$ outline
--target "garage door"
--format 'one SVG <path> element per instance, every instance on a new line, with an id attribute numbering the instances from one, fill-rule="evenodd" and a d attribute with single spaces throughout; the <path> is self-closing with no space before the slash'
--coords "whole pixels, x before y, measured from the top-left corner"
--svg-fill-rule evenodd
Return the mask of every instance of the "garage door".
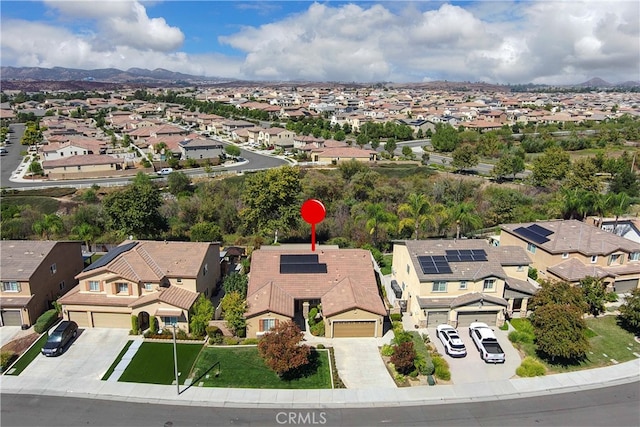
<path id="1" fill-rule="evenodd" d="M 464 313 L 458 313 L 458 322 L 457 327 L 467 327 L 473 322 L 481 322 L 485 323 L 489 326 L 496 326 L 497 312 L 466 312 Z"/>
<path id="2" fill-rule="evenodd" d="M 628 280 L 616 281 L 614 285 L 616 294 L 617 293 L 626 293 L 638 287 L 638 279 L 630 279 Z"/>
<path id="3" fill-rule="evenodd" d="M 427 327 L 435 327 L 441 324 L 447 324 L 449 315 L 447 311 L 440 311 L 436 312 L 428 312 L 427 319 Z"/>
<path id="4" fill-rule="evenodd" d="M 86 311 L 69 311 L 68 314 L 69 320 L 76 322 L 79 327 L 90 327 L 89 319 Z"/>
<path id="5" fill-rule="evenodd" d="M 374 337 L 375 331 L 375 321 L 344 321 L 346 322 L 338 321 L 334 321 L 333 324 L 335 338 L 344 337 Z"/>
<path id="6" fill-rule="evenodd" d="M 107 313 L 93 312 L 93 319 L 94 327 L 119 328 L 131 329 L 131 314 L 115 313 Z"/>
<path id="7" fill-rule="evenodd" d="M 22 322 L 20 310 L 4 310 L 0 313 L 2 313 L 2 325 L 7 326 L 21 326 Z"/>

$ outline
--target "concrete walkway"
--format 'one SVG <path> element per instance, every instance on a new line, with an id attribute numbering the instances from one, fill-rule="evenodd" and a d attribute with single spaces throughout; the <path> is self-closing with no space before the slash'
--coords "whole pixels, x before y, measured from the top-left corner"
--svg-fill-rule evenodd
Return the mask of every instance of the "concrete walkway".
<path id="1" fill-rule="evenodd" d="M 122 374 L 133 358 L 144 341 L 143 339 L 138 337 L 131 344 L 110 376 L 107 381 L 112 382 L 117 382 Z"/>

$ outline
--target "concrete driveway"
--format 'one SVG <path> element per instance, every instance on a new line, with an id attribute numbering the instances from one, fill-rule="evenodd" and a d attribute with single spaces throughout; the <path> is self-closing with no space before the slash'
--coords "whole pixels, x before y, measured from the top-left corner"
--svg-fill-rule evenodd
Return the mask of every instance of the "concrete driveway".
<path id="1" fill-rule="evenodd" d="M 21 326 L 4 326 L 0 328 L 0 347 L 4 345 L 13 340 L 14 336 L 16 336 L 21 330 Z"/>
<path id="2" fill-rule="evenodd" d="M 370 338 L 334 338 L 331 343 L 334 349 L 336 364 L 340 377 L 348 389 L 373 389 L 396 388 L 395 383 L 386 369 L 378 348 L 378 343 L 376 339 Z"/>
<path id="3" fill-rule="evenodd" d="M 20 377 L 36 377 L 48 381 L 64 381 L 70 378 L 100 379 L 110 366 L 129 339 L 128 330 L 107 328 L 81 328 L 78 335 L 67 348 L 63 354 L 57 357 L 46 357 L 41 354 L 20 374 Z"/>
<path id="4" fill-rule="evenodd" d="M 514 377 L 516 368 L 520 365 L 521 359 L 518 352 L 508 339 L 508 331 L 504 331 L 500 330 L 496 327 L 492 327 L 500 345 L 505 353 L 505 364 L 487 364 L 480 358 L 480 354 L 470 336 L 468 327 L 462 327 L 458 329 L 459 334 L 467 349 L 467 356 L 463 358 L 453 358 L 447 355 L 441 342 L 437 337 L 435 328 L 428 328 L 428 332 L 432 342 L 435 343 L 437 350 L 446 359 L 449 364 L 451 372 L 451 379 L 454 384 L 459 384 L 506 380 Z"/>

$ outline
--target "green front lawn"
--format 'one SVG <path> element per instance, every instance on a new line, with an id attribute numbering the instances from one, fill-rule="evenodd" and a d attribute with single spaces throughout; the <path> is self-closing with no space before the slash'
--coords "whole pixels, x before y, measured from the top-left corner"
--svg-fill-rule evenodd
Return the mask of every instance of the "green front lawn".
<path id="1" fill-rule="evenodd" d="M 22 354 L 22 355 L 13 366 L 13 367 L 5 373 L 8 375 L 19 375 L 40 353 L 41 349 L 47 341 L 48 337 L 48 333 L 45 332 L 35 343 L 29 350 Z"/>
<path id="2" fill-rule="evenodd" d="M 559 373 L 600 367 L 615 364 L 611 359 L 620 362 L 624 362 L 635 359 L 634 352 L 640 355 L 640 344 L 635 341 L 633 334 L 621 328 L 617 323 L 617 316 L 604 316 L 597 318 L 585 319 L 588 327 L 587 335 L 591 347 L 587 354 L 587 358 L 579 363 L 569 365 L 555 364 L 542 360 L 550 373 Z M 510 324 L 520 331 L 534 331 L 528 319 L 513 319 Z M 519 344 L 521 350 L 527 355 L 540 359 L 536 352 L 536 344 Z"/>
<path id="3" fill-rule="evenodd" d="M 312 349 L 310 367 L 300 378 L 289 380 L 282 379 L 266 366 L 256 347 L 208 347 L 203 350 L 195 363 L 191 376 L 195 386 L 201 385 L 211 387 L 240 388 L 302 389 L 331 389 L 331 378 L 327 351 L 319 351 Z"/>
<path id="4" fill-rule="evenodd" d="M 165 343 L 149 342 L 145 342 L 140 347 L 135 355 L 119 379 L 120 382 L 128 382 L 147 383 L 171 385 L 175 378 L 173 352 L 173 345 L 171 342 Z M 183 384 L 189 373 L 195 361 L 203 347 L 199 342 L 198 344 L 177 344 L 178 373 L 179 371 L 180 384 Z"/>

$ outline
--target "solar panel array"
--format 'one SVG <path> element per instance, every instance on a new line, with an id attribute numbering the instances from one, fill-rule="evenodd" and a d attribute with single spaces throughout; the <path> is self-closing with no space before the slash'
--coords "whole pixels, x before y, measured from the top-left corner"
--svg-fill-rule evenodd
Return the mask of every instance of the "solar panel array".
<path id="1" fill-rule="evenodd" d="M 445 250 L 447 261 L 452 262 L 460 262 L 483 261 L 487 261 L 487 255 L 485 251 L 481 249 L 475 249 L 471 250 Z"/>
<path id="2" fill-rule="evenodd" d="M 452 273 L 452 271 L 447 260 L 445 256 L 418 256 L 417 258 L 423 273 L 424 274 L 447 274 Z"/>
<path id="3" fill-rule="evenodd" d="M 538 244 L 542 244 L 548 242 L 550 239 L 546 237 L 554 233 L 547 229 L 536 224 L 534 224 L 527 227 L 521 227 L 514 229 L 514 233 L 518 234 L 526 239 Z"/>
<path id="4" fill-rule="evenodd" d="M 128 251 L 138 244 L 138 242 L 131 242 L 119 246 L 109 251 L 103 256 L 95 262 L 91 264 L 83 270 L 83 272 L 90 271 L 102 267 L 106 265 L 112 261 L 118 256 L 123 253 Z"/>
<path id="5" fill-rule="evenodd" d="M 324 263 L 319 263 L 319 259 L 317 254 L 302 254 L 298 255 L 286 254 L 282 254 L 280 257 L 280 274 L 310 274 L 327 273 L 327 265 Z"/>

